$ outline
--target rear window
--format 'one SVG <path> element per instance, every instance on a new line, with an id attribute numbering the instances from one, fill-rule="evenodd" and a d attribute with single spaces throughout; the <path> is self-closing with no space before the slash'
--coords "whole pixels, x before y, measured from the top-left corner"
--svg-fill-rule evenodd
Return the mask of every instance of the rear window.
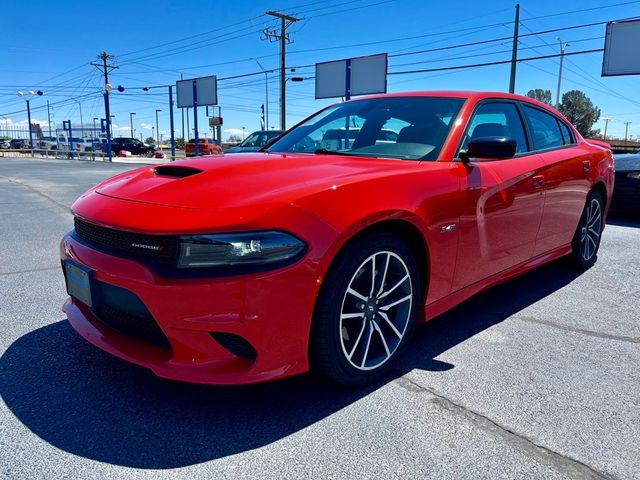
<path id="1" fill-rule="evenodd" d="M 575 141 L 571 132 L 571 131 L 568 126 L 561 121 L 559 121 L 559 124 L 563 138 L 563 141 L 565 145 L 575 144 Z"/>
<path id="2" fill-rule="evenodd" d="M 560 147 L 565 144 L 558 120 L 554 116 L 536 108 L 525 105 L 524 110 L 525 114 L 529 121 L 533 135 L 534 150 L 541 150 Z"/>

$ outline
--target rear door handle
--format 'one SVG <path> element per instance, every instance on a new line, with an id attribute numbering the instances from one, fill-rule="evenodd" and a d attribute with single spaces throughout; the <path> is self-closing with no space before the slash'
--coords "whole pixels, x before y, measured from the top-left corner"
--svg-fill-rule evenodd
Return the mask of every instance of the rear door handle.
<path id="1" fill-rule="evenodd" d="M 584 161 L 583 162 L 583 169 L 585 172 L 589 172 L 591 168 L 591 164 L 590 161 L 586 160 Z"/>
<path id="2" fill-rule="evenodd" d="M 542 175 L 537 175 L 533 177 L 532 178 L 532 187 L 535 189 L 539 189 L 543 187 L 545 182 L 544 180 L 544 176 Z"/>

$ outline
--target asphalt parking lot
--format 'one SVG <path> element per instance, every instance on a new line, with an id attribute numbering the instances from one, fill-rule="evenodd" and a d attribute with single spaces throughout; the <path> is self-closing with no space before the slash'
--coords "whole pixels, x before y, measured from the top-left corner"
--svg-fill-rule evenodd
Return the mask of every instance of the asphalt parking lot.
<path id="1" fill-rule="evenodd" d="M 116 359 L 86 343 L 69 327 L 60 308 L 66 297 L 58 256 L 58 240 L 73 225 L 68 207 L 86 188 L 111 175 L 132 168 L 131 164 L 74 161 L 0 158 L 0 398 L 0 478 L 47 478 L 432 478 L 437 479 L 486 478 L 640 478 L 640 222 L 632 219 L 611 220 L 605 231 L 597 265 L 581 275 L 558 261 L 481 294 L 420 328 L 393 381 L 357 391 L 334 387 L 311 375 L 263 385 L 235 388 L 195 386 L 157 379 L 149 372 Z"/>

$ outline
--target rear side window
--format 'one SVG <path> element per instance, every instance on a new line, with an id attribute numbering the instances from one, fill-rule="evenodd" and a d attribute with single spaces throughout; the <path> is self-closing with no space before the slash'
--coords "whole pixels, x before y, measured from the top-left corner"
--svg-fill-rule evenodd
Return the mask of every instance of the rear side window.
<path id="1" fill-rule="evenodd" d="M 558 120 L 554 116 L 536 108 L 531 107 L 524 105 L 524 111 L 532 130 L 533 144 L 535 150 L 541 150 L 560 147 L 565 145 Z"/>
<path id="2" fill-rule="evenodd" d="M 515 140 L 517 145 L 516 153 L 524 153 L 528 151 L 526 136 L 520 115 L 515 104 L 505 102 L 483 103 L 476 111 L 471 121 L 463 144 L 462 149 L 467 149 L 469 140 L 484 137 L 506 137 Z"/>
<path id="3" fill-rule="evenodd" d="M 558 121 L 559 124 L 563 138 L 564 145 L 568 145 L 575 144 L 575 141 L 571 132 L 567 125 L 561 121 Z"/>

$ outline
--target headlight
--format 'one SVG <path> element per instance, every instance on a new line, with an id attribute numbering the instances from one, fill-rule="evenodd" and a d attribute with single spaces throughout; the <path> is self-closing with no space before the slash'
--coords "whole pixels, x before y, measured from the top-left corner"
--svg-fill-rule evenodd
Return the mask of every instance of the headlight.
<path id="1" fill-rule="evenodd" d="M 184 236 L 180 238 L 180 246 L 178 264 L 178 268 L 198 268 L 232 266 L 249 266 L 266 265 L 285 261 L 294 258 L 305 249 L 305 244 L 300 240 L 284 232 L 269 231 L 229 234 L 201 235 Z"/>
<path id="2" fill-rule="evenodd" d="M 640 171 L 636 171 L 638 172 L 631 172 L 626 175 L 628 177 L 626 178 L 637 179 L 635 180 L 640 179 Z"/>

